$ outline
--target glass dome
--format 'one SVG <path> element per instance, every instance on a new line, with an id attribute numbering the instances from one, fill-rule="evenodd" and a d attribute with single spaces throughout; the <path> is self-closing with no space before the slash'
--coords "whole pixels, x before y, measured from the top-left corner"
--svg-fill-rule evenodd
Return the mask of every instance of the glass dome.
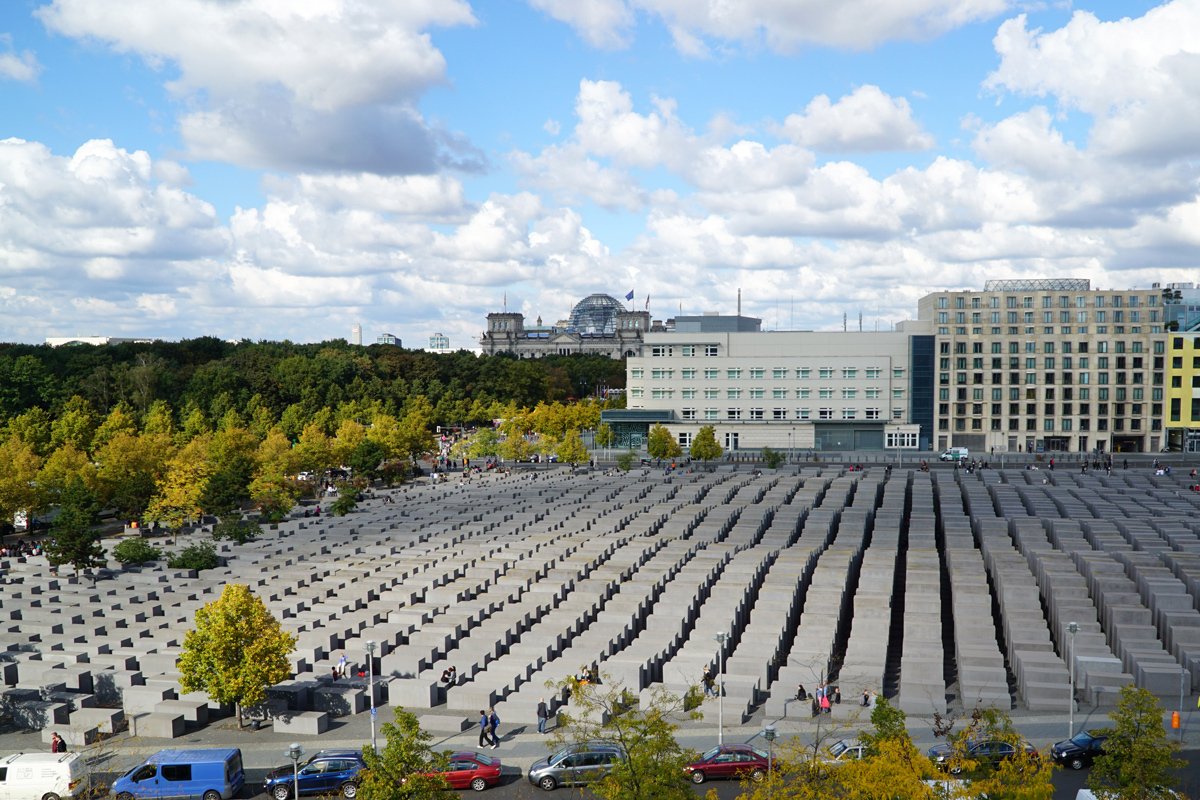
<path id="1" fill-rule="evenodd" d="M 582 335 L 614 335 L 616 331 L 616 314 L 624 309 L 620 301 L 606 294 L 592 294 L 575 305 L 571 312 L 567 327 L 569 331 Z"/>

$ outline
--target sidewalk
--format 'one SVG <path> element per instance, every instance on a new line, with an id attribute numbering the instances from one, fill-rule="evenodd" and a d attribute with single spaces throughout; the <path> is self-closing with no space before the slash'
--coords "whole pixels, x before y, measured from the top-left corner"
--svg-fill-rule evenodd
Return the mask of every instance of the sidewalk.
<path id="1" fill-rule="evenodd" d="M 159 749 L 228 746 L 241 747 L 247 769 L 271 768 L 289 763 L 284 751 L 296 740 L 309 755 L 321 749 L 359 748 L 370 743 L 370 714 L 366 712 L 338 719 L 330 730 L 317 737 L 301 737 L 277 732 L 268 726 L 259 730 L 237 729 L 233 718 L 223 719 L 176 739 L 133 738 L 125 732 L 85 751 L 108 755 L 115 770 L 128 769 Z M 842 714 L 860 712 L 855 720 L 787 718 L 775 721 L 776 747 L 796 738 L 809 745 L 820 735 L 822 739 L 853 738 L 859 730 L 869 727 L 868 710 L 855 707 L 839 709 Z M 500 747 L 487 753 L 500 757 L 505 766 L 525 768 L 547 755 L 553 736 L 536 733 L 536 720 L 523 721 L 503 720 Z M 1041 751 L 1068 735 L 1068 718 L 1065 708 L 1062 714 L 1011 711 L 1014 726 Z M 704 720 L 682 722 L 676 739 L 685 747 L 701 752 L 717 744 L 718 709 L 716 700 L 708 699 L 703 706 Z M 724 742 L 749 742 L 766 749 L 767 745 L 763 736 L 764 716 L 760 709 L 746 725 L 725 723 Z M 25 752 L 49 752 L 38 731 L 0 733 L 0 753 Z M 1196 696 L 1185 698 L 1182 725 L 1184 749 L 1200 749 L 1200 713 L 1196 708 Z M 478 732 L 474 727 L 459 734 L 437 737 L 431 743 L 436 750 L 477 750 Z M 910 717 L 908 728 L 916 744 L 923 750 L 935 743 L 930 721 Z M 1106 712 L 1082 709 L 1075 714 L 1075 730 L 1111 726 Z M 384 741 L 380 728 L 393 717 L 390 706 L 380 707 L 377 723 L 377 745 L 382 749 Z M 1171 709 L 1164 714 L 1164 725 L 1173 737 L 1179 733 L 1170 729 Z M 963 718 L 953 728 L 960 731 L 969 719 Z"/>

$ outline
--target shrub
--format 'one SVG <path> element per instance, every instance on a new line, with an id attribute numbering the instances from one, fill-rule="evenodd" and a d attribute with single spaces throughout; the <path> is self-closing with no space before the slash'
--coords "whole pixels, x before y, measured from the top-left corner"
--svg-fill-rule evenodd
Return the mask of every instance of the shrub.
<path id="1" fill-rule="evenodd" d="M 227 539 L 240 545 L 252 541 L 262 533 L 262 529 L 257 523 L 243 519 L 240 513 L 234 513 L 224 516 L 214 527 L 211 535 L 215 539 Z"/>
<path id="2" fill-rule="evenodd" d="M 623 471 L 629 471 L 633 464 L 635 457 L 635 453 L 632 451 L 628 451 L 617 457 L 616 462 L 617 467 Z"/>
<path id="3" fill-rule="evenodd" d="M 210 569 L 219 566 L 220 560 L 214 546 L 208 542 L 197 542 L 187 547 L 180 552 L 169 557 L 168 565 L 171 569 L 198 570 Z"/>
<path id="4" fill-rule="evenodd" d="M 765 467 L 769 469 L 777 469 L 782 465 L 785 459 L 784 454 L 769 447 L 763 447 L 761 453 L 761 457 Z"/>
<path id="5" fill-rule="evenodd" d="M 162 551 L 140 538 L 131 538 L 121 541 L 113 550 L 113 557 L 122 564 L 138 565 L 161 559 L 163 555 Z"/>

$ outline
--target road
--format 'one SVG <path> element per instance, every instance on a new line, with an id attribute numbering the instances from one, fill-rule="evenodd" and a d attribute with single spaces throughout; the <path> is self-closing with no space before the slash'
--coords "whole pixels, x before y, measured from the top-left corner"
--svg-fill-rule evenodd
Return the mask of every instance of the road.
<path id="1" fill-rule="evenodd" d="M 503 782 L 487 792 L 484 796 L 496 800 L 553 800 L 557 797 L 577 797 L 592 800 L 597 796 L 584 789 L 561 789 L 553 793 L 547 793 L 531 785 L 515 767 L 506 767 Z M 1200 798 L 1200 751 L 1185 751 L 1181 753 L 1186 763 L 1178 788 L 1188 797 Z M 1054 779 L 1055 791 L 1054 800 L 1074 800 L 1077 791 L 1085 785 L 1088 769 L 1076 772 L 1065 770 L 1056 771 Z M 710 788 L 715 789 L 719 800 L 736 800 L 743 788 L 735 781 L 714 781 L 695 787 L 697 797 L 702 797 Z M 267 769 L 247 769 L 247 786 L 241 797 L 247 800 L 268 800 L 267 795 L 260 790 Z M 117 775 L 100 775 L 101 779 L 111 781 Z"/>

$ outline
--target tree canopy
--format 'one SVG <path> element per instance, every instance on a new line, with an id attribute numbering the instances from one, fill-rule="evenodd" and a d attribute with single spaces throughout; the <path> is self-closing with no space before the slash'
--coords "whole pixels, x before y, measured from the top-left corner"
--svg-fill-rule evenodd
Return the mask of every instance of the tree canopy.
<path id="1" fill-rule="evenodd" d="M 1176 782 L 1175 772 L 1184 765 L 1176 755 L 1178 744 L 1168 736 L 1163 724 L 1163 710 L 1158 700 L 1146 690 L 1127 685 L 1121 689 L 1117 706 L 1111 714 L 1114 726 L 1104 745 L 1104 755 L 1096 759 L 1088 777 L 1088 787 L 1102 800 L 1166 800 L 1177 796 L 1170 789 Z"/>
<path id="2" fill-rule="evenodd" d="M 262 702 L 266 688 L 287 678 L 292 673 L 288 658 L 295 646 L 296 637 L 285 631 L 257 596 L 245 585 L 227 584 L 220 597 L 196 611 L 195 628 L 186 632 L 179 661 L 180 684 L 184 691 L 204 691 L 217 702 L 236 705 L 239 727 L 244 707 Z"/>

